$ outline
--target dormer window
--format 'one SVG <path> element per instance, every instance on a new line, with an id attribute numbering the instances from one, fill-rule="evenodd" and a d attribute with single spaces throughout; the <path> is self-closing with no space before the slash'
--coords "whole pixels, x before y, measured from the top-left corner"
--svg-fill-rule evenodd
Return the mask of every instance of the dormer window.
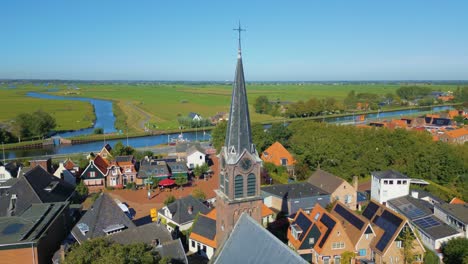
<path id="1" fill-rule="evenodd" d="M 107 227 L 104 230 L 103 228 L 103 232 L 104 232 L 108 235 L 118 232 L 122 231 L 126 226 L 122 224 L 114 224 L 116 225 L 111 225 Z"/>
<path id="2" fill-rule="evenodd" d="M 293 236 L 296 240 L 298 240 L 300 235 L 304 232 L 303 231 L 297 224 L 293 224 L 292 226 L 291 224 L 291 232 Z"/>
<path id="3" fill-rule="evenodd" d="M 283 166 L 287 166 L 288 160 L 285 158 L 281 158 L 281 165 Z"/>
<path id="4" fill-rule="evenodd" d="M 77 226 L 84 237 L 89 230 L 89 228 L 87 224 L 83 223 L 79 223 Z"/>

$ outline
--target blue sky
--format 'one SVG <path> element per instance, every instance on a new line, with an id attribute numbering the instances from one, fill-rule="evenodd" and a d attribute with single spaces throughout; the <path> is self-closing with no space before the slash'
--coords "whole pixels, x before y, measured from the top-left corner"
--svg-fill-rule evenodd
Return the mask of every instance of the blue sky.
<path id="1" fill-rule="evenodd" d="M 403 0 L 381 1 L 371 0 L 247 1 L 173 0 L 169 1 L 87 0 L 71 1 L 55 0 L 15 0 L 0 2 L 0 78 L 78 79 L 165 80 L 232 80 L 234 72 L 237 46 L 237 35 L 232 29 L 240 20 L 247 30 L 243 36 L 243 55 L 246 79 L 250 81 L 365 80 L 468 80 L 468 21 L 466 17 L 468 0 Z"/>

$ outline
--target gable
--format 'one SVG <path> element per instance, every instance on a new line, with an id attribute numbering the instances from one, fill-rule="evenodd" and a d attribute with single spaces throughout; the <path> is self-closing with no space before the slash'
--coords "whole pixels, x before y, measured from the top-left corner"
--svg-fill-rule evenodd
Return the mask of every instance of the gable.
<path id="1" fill-rule="evenodd" d="M 105 176 L 94 163 L 93 161 L 90 161 L 90 163 L 85 169 L 81 175 L 81 178 L 84 179 L 100 179 L 105 177 Z M 95 173 L 95 177 L 90 177 L 90 173 L 93 172 Z"/>

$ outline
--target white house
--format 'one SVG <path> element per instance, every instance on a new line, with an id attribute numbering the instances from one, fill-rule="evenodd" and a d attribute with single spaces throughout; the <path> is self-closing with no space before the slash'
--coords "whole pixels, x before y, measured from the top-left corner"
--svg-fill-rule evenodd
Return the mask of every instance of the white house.
<path id="1" fill-rule="evenodd" d="M 13 178 L 17 178 L 21 171 L 21 167 L 15 162 L 11 162 L 4 165 L 1 162 L 0 165 L 0 183 L 5 182 L 10 179 Z"/>
<path id="2" fill-rule="evenodd" d="M 434 214 L 440 219 L 457 230 L 462 233 L 465 238 L 468 238 L 468 204 L 447 204 L 434 204 Z"/>
<path id="3" fill-rule="evenodd" d="M 64 163 L 60 162 L 59 166 L 53 175 L 57 177 L 74 186 L 76 185 L 76 179 L 73 174 L 73 173 L 64 167 Z"/>
<path id="4" fill-rule="evenodd" d="M 216 209 L 214 209 L 206 215 L 202 214 L 198 215 L 198 219 L 192 228 L 192 231 L 189 238 L 189 251 L 193 252 L 206 258 L 211 259 L 217 247 L 216 238 Z"/>
<path id="5" fill-rule="evenodd" d="M 372 178 L 371 183 L 371 198 L 385 205 L 388 200 L 397 198 L 405 196 L 409 194 L 410 178 L 405 175 L 393 170 L 389 170 L 385 171 L 375 171 L 371 173 Z"/>
<path id="6" fill-rule="evenodd" d="M 201 166 L 206 163 L 206 155 L 203 149 L 197 145 L 194 145 L 187 149 L 187 167 L 191 169 L 195 168 L 197 165 Z"/>
<path id="7" fill-rule="evenodd" d="M 200 114 L 192 112 L 190 112 L 188 116 L 191 119 L 195 121 L 199 121 L 202 120 L 202 116 Z"/>
<path id="8" fill-rule="evenodd" d="M 199 213 L 206 214 L 211 210 L 197 199 L 190 195 L 185 197 L 178 199 L 174 202 L 158 210 L 158 218 L 162 219 L 166 223 L 167 229 L 171 232 L 176 228 L 181 231 L 188 230 L 192 225 L 195 218 Z"/>

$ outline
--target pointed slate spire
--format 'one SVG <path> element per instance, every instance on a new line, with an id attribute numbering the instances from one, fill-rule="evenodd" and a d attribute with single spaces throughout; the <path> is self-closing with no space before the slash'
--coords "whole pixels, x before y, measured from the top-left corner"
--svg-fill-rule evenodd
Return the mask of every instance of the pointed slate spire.
<path id="1" fill-rule="evenodd" d="M 241 28 L 239 22 L 239 27 L 233 30 L 239 31 L 239 41 L 237 65 L 234 80 L 232 94 L 230 113 L 227 129 L 225 146 L 229 154 L 236 154 L 236 156 L 242 153 L 245 149 L 251 153 L 255 153 L 255 149 L 252 144 L 250 119 L 248 105 L 243 68 L 241 52 L 241 31 L 246 31 Z"/>

